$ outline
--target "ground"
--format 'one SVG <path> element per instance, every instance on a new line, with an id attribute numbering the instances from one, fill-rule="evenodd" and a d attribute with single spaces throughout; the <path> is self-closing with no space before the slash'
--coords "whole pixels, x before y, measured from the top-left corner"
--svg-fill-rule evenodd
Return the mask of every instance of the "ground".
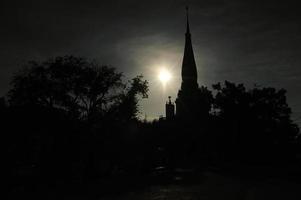
<path id="1" fill-rule="evenodd" d="M 39 199 L 49 199 L 96 200 L 229 200 L 283 200 L 301 200 L 301 185 L 300 174 L 292 173 L 288 170 L 281 170 L 286 173 L 275 173 L 268 169 L 263 170 L 259 169 L 264 173 L 252 172 L 235 173 L 232 171 L 227 171 L 205 170 L 200 172 L 188 171 L 183 171 L 175 173 L 167 173 L 165 172 L 153 175 L 153 177 L 141 178 L 135 178 L 132 176 L 122 178 L 118 177 L 117 181 L 109 181 L 91 184 L 87 189 L 82 190 L 82 188 L 72 189 L 67 192 L 65 187 L 62 187 L 62 191 L 53 190 L 48 192 L 42 192 Z"/>
<path id="2" fill-rule="evenodd" d="M 111 200 L 180 200 L 214 200 L 229 199 L 234 200 L 238 199 L 251 200 L 264 200 L 271 199 L 276 200 L 280 199 L 293 200 L 301 200 L 301 185 L 297 183 L 287 180 L 271 178 L 271 179 L 253 181 L 249 180 L 243 180 L 239 178 L 224 176 L 209 172 L 204 175 L 204 181 L 199 184 L 187 185 L 175 184 L 151 186 L 141 191 L 131 192 L 117 196 L 102 198 L 100 199 Z"/>

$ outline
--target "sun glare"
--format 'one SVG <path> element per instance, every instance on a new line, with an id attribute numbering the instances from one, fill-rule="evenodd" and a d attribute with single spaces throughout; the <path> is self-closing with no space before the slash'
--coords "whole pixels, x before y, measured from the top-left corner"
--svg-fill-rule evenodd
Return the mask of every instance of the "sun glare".
<path id="1" fill-rule="evenodd" d="M 170 72 L 165 69 L 161 69 L 159 73 L 159 80 L 164 84 L 165 84 L 171 79 L 171 75 Z"/>

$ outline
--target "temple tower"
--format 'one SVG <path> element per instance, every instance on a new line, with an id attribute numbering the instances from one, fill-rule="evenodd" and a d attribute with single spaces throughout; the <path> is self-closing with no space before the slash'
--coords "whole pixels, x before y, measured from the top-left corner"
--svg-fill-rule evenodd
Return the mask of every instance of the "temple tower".
<path id="1" fill-rule="evenodd" d="M 167 101 L 165 106 L 166 114 L 166 119 L 173 119 L 175 116 L 175 106 L 171 101 L 171 96 L 168 97 L 169 99 L 168 103 Z"/>
<path id="2" fill-rule="evenodd" d="M 193 50 L 190 30 L 189 21 L 188 11 L 188 7 L 186 7 L 186 24 L 185 43 L 184 54 L 183 58 L 181 75 L 182 77 L 182 81 L 180 90 L 178 91 L 178 95 L 176 101 L 176 115 L 178 118 L 189 119 L 193 119 L 197 118 L 200 112 L 198 102 L 199 104 L 199 89 L 197 81 L 197 69 Z"/>

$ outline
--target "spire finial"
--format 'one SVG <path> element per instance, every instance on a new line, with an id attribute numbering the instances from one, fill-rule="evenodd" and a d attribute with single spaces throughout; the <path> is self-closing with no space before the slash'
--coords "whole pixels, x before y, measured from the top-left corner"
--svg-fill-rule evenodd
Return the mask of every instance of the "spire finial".
<path id="1" fill-rule="evenodd" d="M 187 20 L 186 24 L 187 28 L 186 33 L 189 34 L 190 33 L 189 22 L 189 14 L 188 10 L 189 12 L 189 8 L 190 7 L 186 6 L 186 22 Z"/>

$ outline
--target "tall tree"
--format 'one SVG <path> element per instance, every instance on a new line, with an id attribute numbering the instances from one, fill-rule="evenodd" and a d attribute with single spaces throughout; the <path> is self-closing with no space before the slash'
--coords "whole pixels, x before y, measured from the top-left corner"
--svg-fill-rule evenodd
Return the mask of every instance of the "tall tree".
<path id="1" fill-rule="evenodd" d="M 141 75 L 135 78 L 130 86 L 122 81 L 123 76 L 122 73 L 116 72 L 116 69 L 108 66 L 102 66 L 95 61 L 90 61 L 81 57 L 67 56 L 62 57 L 57 57 L 40 63 L 35 61 L 28 62 L 23 69 L 14 76 L 11 83 L 12 87 L 8 94 L 10 105 L 35 105 L 63 110 L 71 116 L 76 118 L 90 120 L 97 118 L 101 118 L 108 114 L 112 108 L 128 100 L 124 97 L 125 95 L 136 97 L 126 104 L 131 104 L 133 108 L 127 111 L 129 115 L 135 116 L 138 111 L 138 102 L 136 96 L 140 94 L 145 98 L 148 88 L 147 81 L 143 81 Z"/>
<path id="2" fill-rule="evenodd" d="M 219 83 L 212 86 L 217 92 L 215 97 L 214 106 L 219 115 L 227 125 L 234 125 L 234 129 L 245 136 L 249 135 L 254 141 L 261 142 L 275 143 L 284 142 L 295 139 L 295 138 L 298 133 L 298 127 L 291 119 L 291 110 L 288 105 L 286 99 L 286 90 L 282 89 L 278 90 L 269 87 L 265 88 L 260 88 L 256 87 L 247 91 L 243 84 L 236 84 L 226 81 L 224 85 Z"/>

